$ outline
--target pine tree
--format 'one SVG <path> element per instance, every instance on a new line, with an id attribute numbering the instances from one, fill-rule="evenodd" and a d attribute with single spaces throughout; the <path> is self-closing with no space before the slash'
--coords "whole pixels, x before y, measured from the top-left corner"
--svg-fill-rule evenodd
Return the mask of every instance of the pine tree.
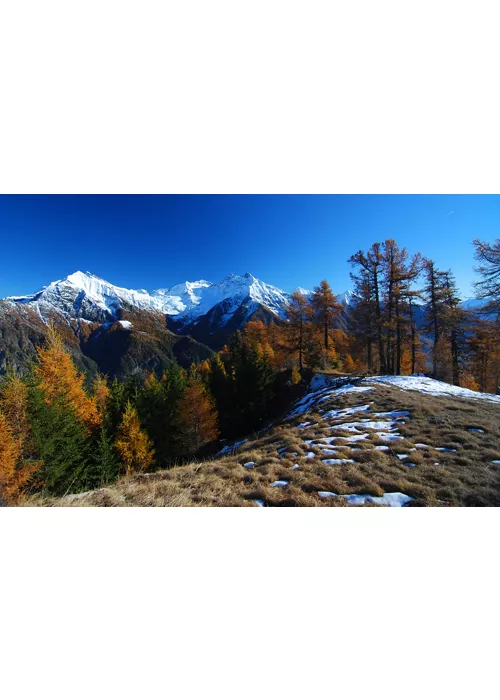
<path id="1" fill-rule="evenodd" d="M 95 471 L 97 477 L 99 481 L 99 485 L 110 483 L 116 480 L 119 474 L 119 469 L 120 465 L 118 456 L 113 439 L 104 421 L 99 430 L 99 435 L 97 439 L 94 453 Z"/>
<path id="2" fill-rule="evenodd" d="M 152 465 L 154 458 L 154 453 L 152 444 L 146 432 L 142 429 L 136 409 L 128 401 L 118 432 L 116 442 L 116 448 L 122 463 L 123 470 L 128 477 L 133 473 L 147 470 Z"/>
<path id="3" fill-rule="evenodd" d="M 235 419 L 240 425 L 242 430 L 254 429 L 262 425 L 268 414 L 270 404 L 274 395 L 274 384 L 275 374 L 267 356 L 255 345 L 250 348 L 243 347 L 236 357 L 234 369 L 234 399 Z"/>
<path id="4" fill-rule="evenodd" d="M 186 381 L 185 374 L 178 365 L 172 364 L 159 380 L 153 373 L 147 376 L 144 386 L 138 394 L 135 403 L 141 423 L 152 441 L 154 446 L 156 463 L 161 467 L 169 464 L 178 454 L 178 431 L 175 420 L 179 404 L 184 392 Z M 199 377 L 200 365 L 192 365 L 192 372 Z M 208 376 L 202 380 L 208 383 Z"/>
<path id="5" fill-rule="evenodd" d="M 33 434 L 33 441 L 37 455 L 43 462 L 43 466 L 37 474 L 37 479 L 42 487 L 54 495 L 62 495 L 92 488 L 95 484 L 95 477 L 90 474 L 92 470 L 92 442 L 85 424 L 63 397 L 56 397 L 48 404 L 45 396 L 38 386 L 30 388 L 28 406 L 30 423 Z"/>
<path id="6" fill-rule="evenodd" d="M 217 412 L 214 401 L 207 389 L 200 379 L 193 376 L 189 379 L 183 396 L 180 402 L 177 416 L 175 421 L 179 431 L 182 450 L 185 454 L 197 453 L 204 445 L 215 440 L 219 434 Z"/>

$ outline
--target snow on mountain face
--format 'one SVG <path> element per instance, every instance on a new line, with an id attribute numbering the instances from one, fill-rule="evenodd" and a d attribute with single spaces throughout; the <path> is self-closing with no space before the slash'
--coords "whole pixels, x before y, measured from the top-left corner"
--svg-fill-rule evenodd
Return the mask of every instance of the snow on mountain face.
<path id="1" fill-rule="evenodd" d="M 267 307 L 270 311 L 283 318 L 285 310 L 289 303 L 289 295 L 274 286 L 264 283 L 247 272 L 244 276 L 230 274 L 220 282 L 216 284 L 203 280 L 196 282 L 187 282 L 175 286 L 170 289 L 155 290 L 152 295 L 163 299 L 165 313 L 172 316 L 186 324 L 207 313 L 215 306 L 229 299 L 230 304 L 226 304 L 228 313 L 240 306 L 243 301 L 247 299 Z"/>
<path id="2" fill-rule="evenodd" d="M 289 295 L 274 286 L 266 284 L 248 273 L 242 276 L 232 274 L 217 284 L 203 280 L 179 284 L 169 289 L 158 289 L 150 293 L 145 290 L 131 290 L 115 286 L 90 273 L 76 272 L 63 279 L 52 283 L 35 294 L 24 297 L 11 297 L 6 300 L 12 303 L 34 305 L 43 318 L 54 308 L 70 317 L 93 320 L 104 320 L 116 317 L 119 309 L 125 307 L 131 307 L 143 310 L 154 310 L 176 318 L 184 325 L 207 313 L 219 303 L 226 302 L 226 310 L 229 314 L 236 310 L 246 299 L 254 303 L 249 306 L 261 304 L 280 317 L 285 317 L 285 310 L 289 303 Z"/>
<path id="3" fill-rule="evenodd" d="M 154 298 L 144 290 L 129 290 L 115 286 L 91 274 L 78 271 L 61 280 L 53 282 L 36 294 L 24 297 L 9 297 L 7 301 L 20 304 L 28 304 L 35 307 L 44 319 L 52 308 L 70 317 L 94 320 L 105 320 L 109 318 L 115 318 L 119 308 L 127 305 L 142 309 L 162 311 L 162 304 L 160 300 Z"/>
<path id="4" fill-rule="evenodd" d="M 352 290 L 348 290 L 343 293 L 336 296 L 336 298 L 338 303 L 345 305 L 347 307 L 353 305 L 357 297 L 357 296 Z"/>

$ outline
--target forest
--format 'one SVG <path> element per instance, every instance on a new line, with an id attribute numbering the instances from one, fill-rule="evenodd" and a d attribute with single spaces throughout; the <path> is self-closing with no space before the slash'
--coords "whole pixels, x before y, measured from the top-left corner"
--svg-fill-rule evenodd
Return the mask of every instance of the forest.
<path id="1" fill-rule="evenodd" d="M 37 358 L 23 377 L 10 370 L 0 381 L 0 500 L 9 505 L 19 505 L 33 492 L 58 496 L 98 488 L 124 476 L 181 464 L 194 456 L 214 455 L 224 441 L 262 430 L 289 405 L 315 370 L 364 375 L 408 375 L 420 372 L 449 383 L 484 392 L 498 393 L 500 382 L 500 238 L 493 243 L 474 240 L 479 308 L 469 309 L 461 303 L 453 271 L 440 269 L 420 253 L 411 254 L 391 239 L 354 253 L 349 260 L 354 293 L 348 309 L 339 304 L 328 282 L 323 279 L 309 296 L 293 292 L 286 322 L 249 321 L 218 354 L 186 370 L 173 363 L 160 377 L 152 373 L 135 374 L 123 382 L 100 375 L 89 385 L 86 375 L 79 373 L 57 330 L 49 325 L 46 343 L 37 349 Z"/>

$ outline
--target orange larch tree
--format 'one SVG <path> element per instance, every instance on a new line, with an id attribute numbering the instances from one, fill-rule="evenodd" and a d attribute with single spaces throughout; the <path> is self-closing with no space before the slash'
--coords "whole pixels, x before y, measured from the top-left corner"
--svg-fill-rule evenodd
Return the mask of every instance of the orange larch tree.
<path id="1" fill-rule="evenodd" d="M 4 500 L 8 505 L 17 505 L 23 500 L 26 487 L 34 472 L 39 469 L 41 463 L 34 463 L 24 462 L 21 457 L 22 441 L 22 437 L 17 437 L 11 427 L 5 415 L 0 411 L 0 499 Z"/>
<path id="2" fill-rule="evenodd" d="M 188 382 L 184 395 L 180 402 L 176 423 L 179 430 L 183 452 L 196 452 L 204 445 L 216 439 L 219 434 L 217 414 L 214 401 L 203 384 L 199 379 L 192 377 Z"/>
<path id="3" fill-rule="evenodd" d="M 150 467 L 154 460 L 154 452 L 152 444 L 145 430 L 142 429 L 136 409 L 128 402 L 119 427 L 115 445 L 118 453 L 122 461 L 124 471 L 127 476 L 133 473 L 144 471 Z"/>
<path id="4" fill-rule="evenodd" d="M 95 402 L 100 415 L 102 419 L 108 400 L 110 396 L 110 389 L 106 377 L 103 375 L 98 375 L 94 381 L 92 389 L 93 398 Z"/>
<path id="5" fill-rule="evenodd" d="M 47 341 L 44 347 L 38 348 L 38 360 L 35 371 L 39 382 L 39 387 L 47 405 L 51 405 L 57 400 L 62 400 L 70 406 L 76 415 L 90 430 L 102 424 L 102 416 L 95 397 L 89 397 L 84 388 L 84 376 L 78 372 L 69 353 L 65 348 L 61 337 L 53 327 L 49 326 L 47 334 Z"/>

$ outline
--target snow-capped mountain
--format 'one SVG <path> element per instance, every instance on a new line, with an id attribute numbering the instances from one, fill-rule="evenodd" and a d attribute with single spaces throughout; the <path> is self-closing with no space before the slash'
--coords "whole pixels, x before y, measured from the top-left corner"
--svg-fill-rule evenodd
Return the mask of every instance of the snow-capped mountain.
<path id="1" fill-rule="evenodd" d="M 131 290 L 113 285 L 88 272 L 78 271 L 61 280 L 53 282 L 38 292 L 24 297 L 7 297 L 6 302 L 34 307 L 42 318 L 47 318 L 53 310 L 75 319 L 99 322 L 118 318 L 120 309 L 135 309 L 159 312 L 175 319 L 177 327 L 188 325 L 220 304 L 226 302 L 226 321 L 245 301 L 252 311 L 260 305 L 282 319 L 289 302 L 289 295 L 281 290 L 258 279 L 248 273 L 242 276 L 231 274 L 217 284 L 203 280 L 192 282 L 185 282 L 168 289 L 158 289 L 151 292 L 144 290 Z"/>

